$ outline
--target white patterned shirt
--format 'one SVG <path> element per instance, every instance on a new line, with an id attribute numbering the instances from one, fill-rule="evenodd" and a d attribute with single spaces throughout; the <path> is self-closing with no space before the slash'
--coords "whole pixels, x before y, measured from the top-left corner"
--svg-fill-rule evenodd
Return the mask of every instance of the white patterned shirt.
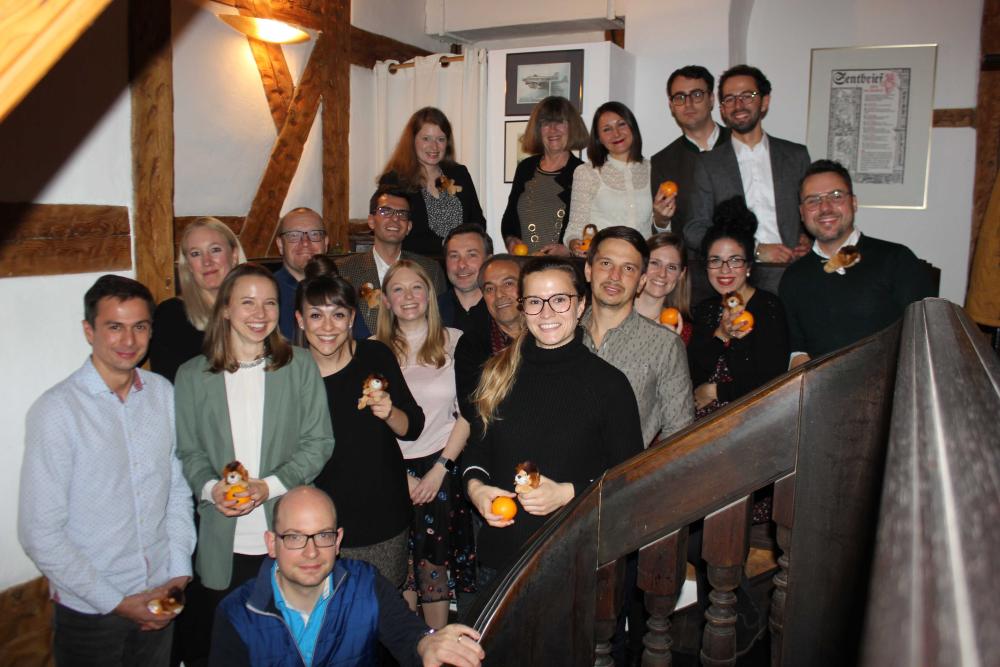
<path id="1" fill-rule="evenodd" d="M 26 418 L 25 451 L 21 471 L 17 535 L 27 555 L 48 579 L 54 600 L 81 613 L 108 614 L 127 596 L 160 586 L 172 578 L 191 575 L 191 557 L 195 544 L 192 493 L 184 479 L 175 451 L 173 386 L 161 376 L 137 369 L 134 383 L 124 402 L 107 386 L 89 358 L 80 369 L 44 393 L 31 407 Z"/>
<path id="2" fill-rule="evenodd" d="M 747 207 L 757 216 L 758 224 L 755 239 L 758 243 L 782 243 L 777 221 L 773 177 L 770 158 L 768 136 L 764 133 L 760 142 L 752 148 L 738 139 L 734 134 L 731 141 L 738 163 Z"/>
<path id="3" fill-rule="evenodd" d="M 624 225 L 637 230 L 645 237 L 651 233 L 653 221 L 652 200 L 650 188 L 650 165 L 647 160 L 626 163 L 609 157 L 600 169 L 588 163 L 578 166 L 574 172 L 569 221 L 564 236 L 565 241 L 582 238 L 584 227 L 588 224 L 594 224 L 598 231 L 611 226 Z"/>

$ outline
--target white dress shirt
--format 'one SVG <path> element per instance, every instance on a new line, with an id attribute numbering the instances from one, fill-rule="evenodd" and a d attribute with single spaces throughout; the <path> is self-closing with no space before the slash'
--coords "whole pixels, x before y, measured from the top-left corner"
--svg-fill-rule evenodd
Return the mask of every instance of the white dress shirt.
<path id="1" fill-rule="evenodd" d="M 751 147 L 739 140 L 734 133 L 732 137 L 732 145 L 735 152 L 741 176 L 744 194 L 747 206 L 757 216 L 758 224 L 755 240 L 759 243 L 783 243 L 777 223 L 773 178 L 770 157 L 768 137 L 765 132 L 756 146 Z"/>

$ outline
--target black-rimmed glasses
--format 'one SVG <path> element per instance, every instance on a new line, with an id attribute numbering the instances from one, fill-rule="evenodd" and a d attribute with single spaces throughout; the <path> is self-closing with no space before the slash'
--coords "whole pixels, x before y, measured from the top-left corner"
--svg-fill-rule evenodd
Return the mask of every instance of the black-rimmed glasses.
<path id="1" fill-rule="evenodd" d="M 309 535 L 294 533 L 276 534 L 286 548 L 292 550 L 299 550 L 304 549 L 308 541 L 312 538 L 315 548 L 330 548 L 336 544 L 337 536 L 337 531 L 325 531 Z"/>
<path id="2" fill-rule="evenodd" d="M 410 211 L 403 209 L 396 209 L 386 206 L 380 206 L 375 209 L 376 214 L 382 217 L 393 217 L 401 221 L 408 221 L 410 218 Z"/>
<path id="3" fill-rule="evenodd" d="M 684 106 L 689 98 L 693 103 L 697 104 L 701 103 L 707 97 L 708 93 L 707 90 L 697 89 L 687 93 L 681 92 L 676 93 L 670 96 L 670 100 L 673 105 L 680 107 Z"/>
<path id="4" fill-rule="evenodd" d="M 732 256 L 727 259 L 717 256 L 712 256 L 708 258 L 706 263 L 708 268 L 713 269 L 720 269 L 723 264 L 727 265 L 731 270 L 735 270 L 743 268 L 747 262 L 746 258 L 739 256 Z"/>
<path id="5" fill-rule="evenodd" d="M 313 229 L 315 230 L 301 231 L 288 231 L 280 234 L 287 243 L 296 244 L 302 241 L 304 237 L 307 237 L 310 242 L 321 242 L 326 235 L 326 231 L 322 229 Z"/>
<path id="6" fill-rule="evenodd" d="M 758 91 L 749 91 L 738 94 L 733 94 L 727 95 L 721 98 L 720 102 L 723 106 L 730 107 L 736 104 L 737 100 L 741 101 L 745 106 L 761 95 Z"/>
<path id="7" fill-rule="evenodd" d="M 517 299 L 525 315 L 535 315 L 539 314 L 547 303 L 553 312 L 558 313 L 563 313 L 568 311 L 571 307 L 573 298 L 578 295 L 566 294 L 555 294 L 545 299 L 538 297 L 524 297 Z"/>

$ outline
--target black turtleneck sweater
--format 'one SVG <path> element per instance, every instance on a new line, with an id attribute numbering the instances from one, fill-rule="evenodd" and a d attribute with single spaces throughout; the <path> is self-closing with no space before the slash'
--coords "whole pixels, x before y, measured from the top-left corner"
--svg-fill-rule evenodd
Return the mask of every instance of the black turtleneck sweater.
<path id="1" fill-rule="evenodd" d="M 465 480 L 478 479 L 487 484 L 513 491 L 516 464 L 526 460 L 534 462 L 542 474 L 558 483 L 573 482 L 577 495 L 608 469 L 643 451 L 643 442 L 636 399 L 626 377 L 622 372 L 590 352 L 582 343 L 582 329 L 578 329 L 571 343 L 555 349 L 540 349 L 530 335 L 523 344 L 521 362 L 514 385 L 484 435 L 473 437 L 463 456 Z M 497 529 L 484 524 L 478 538 L 477 557 L 479 562 L 490 568 L 501 569 L 509 565 L 530 537 L 549 518 L 530 515 L 520 506 L 513 525 Z"/>

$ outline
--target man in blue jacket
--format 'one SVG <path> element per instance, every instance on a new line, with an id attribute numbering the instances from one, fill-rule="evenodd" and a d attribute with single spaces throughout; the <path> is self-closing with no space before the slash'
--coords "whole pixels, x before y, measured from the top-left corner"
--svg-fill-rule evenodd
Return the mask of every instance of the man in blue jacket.
<path id="1" fill-rule="evenodd" d="M 370 565 L 360 561 L 336 559 L 344 530 L 337 527 L 335 506 L 327 494 L 312 487 L 297 487 L 280 498 L 274 509 L 274 531 L 264 534 L 269 554 L 256 579 L 247 582 L 227 596 L 217 609 L 209 664 L 213 666 L 320 666 L 377 665 L 378 659 L 377 642 L 387 647 L 401 665 L 478 667 L 485 655 L 478 643 L 479 634 L 469 627 L 453 623 L 435 632 L 409 610 L 398 591 Z"/>

